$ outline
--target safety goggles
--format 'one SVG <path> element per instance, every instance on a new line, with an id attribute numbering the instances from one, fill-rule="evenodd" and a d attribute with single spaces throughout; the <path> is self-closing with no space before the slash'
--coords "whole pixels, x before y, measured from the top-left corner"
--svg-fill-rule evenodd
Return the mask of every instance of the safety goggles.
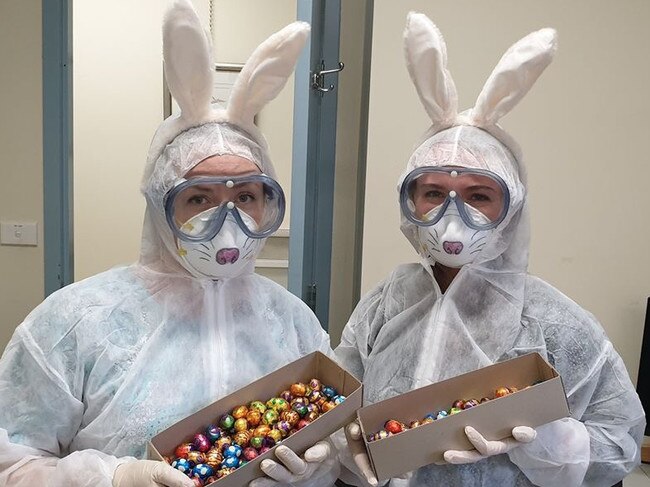
<path id="1" fill-rule="evenodd" d="M 423 167 L 417 168 L 407 175 L 400 189 L 400 203 L 403 214 L 410 221 L 419 226 L 432 226 L 441 219 L 451 204 L 455 205 L 462 220 L 471 228 L 477 230 L 485 230 L 493 228 L 503 221 L 509 208 L 510 196 L 507 186 L 501 177 L 489 171 L 449 166 L 443 167 Z"/>
<path id="2" fill-rule="evenodd" d="M 252 238 L 265 238 L 277 230 L 283 221 L 285 209 L 285 196 L 280 186 L 274 179 L 262 174 L 234 177 L 199 177 L 188 179 L 181 179 L 166 195 L 164 201 L 166 219 L 174 235 L 181 240 L 191 242 L 201 242 L 210 240 L 216 236 L 228 215 L 232 216 L 245 234 Z"/>

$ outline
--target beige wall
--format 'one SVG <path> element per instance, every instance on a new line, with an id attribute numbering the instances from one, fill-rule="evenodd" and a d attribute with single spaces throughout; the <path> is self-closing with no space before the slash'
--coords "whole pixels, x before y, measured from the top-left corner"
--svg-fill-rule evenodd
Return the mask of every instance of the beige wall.
<path id="1" fill-rule="evenodd" d="M 84 278 L 117 265 L 130 263 L 138 259 L 145 203 L 138 190 L 149 142 L 163 114 L 162 85 L 161 24 L 165 3 L 159 0 L 115 1 L 84 0 L 73 3 L 74 103 L 74 238 L 75 280 Z"/>
<path id="2" fill-rule="evenodd" d="M 138 259 L 141 230 L 145 204 L 139 192 L 139 184 L 150 139 L 163 116 L 163 90 L 161 22 L 168 2 L 159 0 L 115 1 L 86 0 L 74 3 L 74 129 L 75 279 L 81 279 L 120 264 L 128 264 Z M 214 5 L 215 61 L 244 63 L 256 45 L 270 34 L 297 18 L 295 2 L 291 0 L 269 2 L 255 1 L 215 0 Z M 292 129 L 293 85 L 292 80 L 279 97 L 260 115 L 260 123 L 269 140 L 281 183 L 289 194 Z M 193 0 L 206 29 L 209 25 L 209 1 Z"/>
<path id="3" fill-rule="evenodd" d="M 39 243 L 38 247 L 22 247 L 0 246 L 0 352 L 4 347 L 15 328 L 31 310 L 43 299 L 44 287 L 43 252 L 42 144 L 42 55 L 41 0 L 36 0 L 0 1 L 0 105 L 2 113 L 0 124 L 0 221 L 38 221 Z"/>
<path id="4" fill-rule="evenodd" d="M 644 0 L 617 2 L 602 0 L 551 1 L 516 0 L 481 2 L 462 0 L 414 1 L 402 2 L 375 0 L 370 110 L 368 165 L 364 231 L 363 292 L 368 291 L 399 263 L 416 260 L 415 252 L 400 233 L 396 183 L 416 139 L 429 125 L 405 70 L 402 53 L 402 32 L 408 10 L 425 12 L 437 23 L 447 40 L 450 69 L 460 93 L 460 108 L 470 107 L 494 65 L 510 44 L 539 27 L 552 26 L 559 30 L 560 46 L 556 59 L 531 92 L 502 123 L 522 144 L 529 173 L 532 213 L 531 272 L 544 278 L 595 314 L 602 323 L 635 380 L 637 374 L 646 298 L 650 293 L 650 219 L 646 214 L 650 206 L 650 162 L 647 151 L 650 73 L 648 60 L 650 4 Z"/>

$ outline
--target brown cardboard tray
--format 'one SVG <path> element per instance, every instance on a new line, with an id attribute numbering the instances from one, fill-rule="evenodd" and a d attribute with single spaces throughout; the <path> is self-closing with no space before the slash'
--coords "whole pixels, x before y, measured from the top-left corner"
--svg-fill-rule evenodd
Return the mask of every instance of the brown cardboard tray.
<path id="1" fill-rule="evenodd" d="M 379 481 L 398 476 L 434 462 L 443 461 L 443 453 L 447 450 L 468 450 L 474 448 L 464 433 L 465 426 L 473 426 L 488 440 L 498 440 L 511 436 L 512 428 L 518 426 L 535 427 L 568 416 L 569 410 L 561 378 L 557 372 L 537 353 L 531 353 L 437 383 L 362 408 L 357 412 L 367 450 L 375 473 Z M 484 403 L 464 411 L 381 440 L 368 442 L 368 435 L 383 429 L 385 421 L 395 419 L 408 424 L 414 420 L 420 420 L 429 413 L 449 409 L 456 399 L 494 397 L 495 388 L 515 386 L 520 390 L 513 394 Z M 544 381 L 524 390 L 522 389 L 539 381 Z"/>
<path id="2" fill-rule="evenodd" d="M 299 454 L 355 419 L 357 410 L 362 406 L 362 386 L 358 380 L 321 352 L 313 352 L 269 374 L 225 397 L 173 425 L 154 437 L 148 445 L 148 455 L 150 459 L 163 460 L 163 456 L 173 456 L 173 452 L 178 444 L 191 441 L 193 435 L 204 430 L 206 426 L 214 422 L 237 406 L 249 403 L 254 400 L 266 400 L 277 395 L 295 382 L 307 382 L 312 378 L 318 378 L 325 384 L 333 386 L 341 394 L 347 396 L 345 401 L 281 443 Z M 220 487 L 231 487 L 247 485 L 251 480 L 263 476 L 260 466 L 261 461 L 267 458 L 275 458 L 275 447 L 229 475 L 211 484 Z"/>

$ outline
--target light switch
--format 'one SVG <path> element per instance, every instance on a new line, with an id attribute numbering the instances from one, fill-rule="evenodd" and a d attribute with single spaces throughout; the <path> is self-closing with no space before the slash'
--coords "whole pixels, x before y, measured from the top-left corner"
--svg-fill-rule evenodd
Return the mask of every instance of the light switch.
<path id="1" fill-rule="evenodd" d="M 0 244 L 5 245 L 34 246 L 38 245 L 38 237 L 37 222 L 0 222 Z"/>

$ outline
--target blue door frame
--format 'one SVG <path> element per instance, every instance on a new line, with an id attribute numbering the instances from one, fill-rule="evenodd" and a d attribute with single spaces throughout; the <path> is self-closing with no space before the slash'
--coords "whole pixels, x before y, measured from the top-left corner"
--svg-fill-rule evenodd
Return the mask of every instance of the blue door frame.
<path id="1" fill-rule="evenodd" d="M 73 195 L 72 180 L 73 176 L 72 155 L 73 151 L 72 138 L 73 129 L 72 124 L 72 0 L 42 0 L 43 138 L 44 241 L 44 292 L 45 296 L 74 281 L 73 266 Z"/>
<path id="2" fill-rule="evenodd" d="M 297 7 L 298 19 L 311 23 L 311 43 L 298 61 L 295 78 L 293 152 L 292 175 L 288 289 L 312 307 L 324 329 L 328 329 L 332 239 L 334 175 L 336 143 L 337 90 L 337 75 L 333 74 L 325 76 L 325 85 L 334 85 L 333 91 L 324 93 L 311 88 L 311 75 L 324 63 L 325 69 L 336 68 L 339 62 L 340 0 L 298 0 Z"/>

